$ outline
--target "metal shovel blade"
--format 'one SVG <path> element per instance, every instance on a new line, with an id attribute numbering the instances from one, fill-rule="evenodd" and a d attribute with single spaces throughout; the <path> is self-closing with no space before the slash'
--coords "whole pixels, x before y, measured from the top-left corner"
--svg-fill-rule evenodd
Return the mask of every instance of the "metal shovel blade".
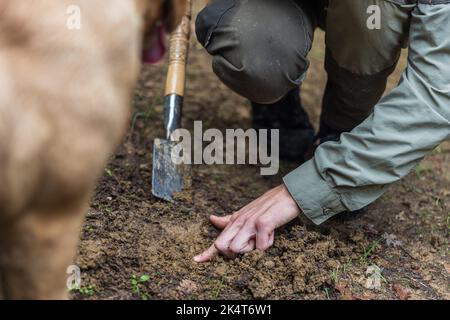
<path id="1" fill-rule="evenodd" d="M 173 148 L 175 144 L 171 141 L 158 138 L 154 140 L 153 159 L 152 190 L 153 196 L 172 202 L 174 201 L 173 197 L 175 193 L 181 192 L 185 188 L 188 181 L 190 166 L 185 164 L 178 165 L 173 162 L 171 156 Z"/>

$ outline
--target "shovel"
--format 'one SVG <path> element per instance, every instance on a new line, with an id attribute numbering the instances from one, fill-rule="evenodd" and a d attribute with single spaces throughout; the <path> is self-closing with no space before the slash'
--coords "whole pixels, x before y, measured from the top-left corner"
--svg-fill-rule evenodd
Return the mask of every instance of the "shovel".
<path id="1" fill-rule="evenodd" d="M 166 134 L 165 139 L 154 139 L 153 156 L 152 192 L 155 197 L 173 202 L 173 195 L 180 192 L 190 184 L 190 166 L 183 164 L 175 164 L 172 160 L 171 154 L 176 143 L 171 139 L 172 133 L 181 127 L 181 121 L 183 101 L 185 86 L 186 66 L 189 46 L 191 14 L 192 10 L 192 2 L 188 0 L 186 12 L 181 23 L 175 31 L 170 35 L 170 47 L 169 64 L 165 88 L 164 109 L 164 122 Z"/>

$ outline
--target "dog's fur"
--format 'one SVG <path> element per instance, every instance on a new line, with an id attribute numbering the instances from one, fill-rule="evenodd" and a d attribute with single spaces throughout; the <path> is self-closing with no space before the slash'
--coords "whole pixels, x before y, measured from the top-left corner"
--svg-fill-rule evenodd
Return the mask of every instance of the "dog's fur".
<path id="1" fill-rule="evenodd" d="M 0 299 L 60 299 L 67 296 L 66 269 L 72 262 L 76 249 L 81 225 L 97 178 L 103 170 L 105 163 L 125 132 L 129 116 L 132 91 L 139 72 L 142 41 L 146 32 L 150 34 L 163 11 L 163 0 L 1 0 L 0 5 Z M 66 28 L 68 6 L 75 4 L 81 8 L 82 27 L 79 31 Z M 174 9 L 170 15 L 169 27 L 175 27 L 185 9 L 185 0 L 173 0 Z"/>

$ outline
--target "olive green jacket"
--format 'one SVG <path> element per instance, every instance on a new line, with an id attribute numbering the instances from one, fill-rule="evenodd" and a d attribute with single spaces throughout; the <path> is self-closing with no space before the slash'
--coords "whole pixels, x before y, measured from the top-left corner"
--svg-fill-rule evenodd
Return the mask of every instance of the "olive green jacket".
<path id="1" fill-rule="evenodd" d="M 315 153 L 314 158 L 284 177 L 285 184 L 305 215 L 317 225 L 343 211 L 353 211 L 364 207 L 376 200 L 394 183 L 404 177 L 416 167 L 422 159 L 444 141 L 450 138 L 450 3 L 446 0 L 418 0 L 414 5 L 410 19 L 408 64 L 397 87 L 379 101 L 372 113 L 364 122 L 351 132 L 343 134 L 339 142 L 329 142 L 320 146 Z M 414 2 L 407 0 L 393 0 L 397 1 Z"/>

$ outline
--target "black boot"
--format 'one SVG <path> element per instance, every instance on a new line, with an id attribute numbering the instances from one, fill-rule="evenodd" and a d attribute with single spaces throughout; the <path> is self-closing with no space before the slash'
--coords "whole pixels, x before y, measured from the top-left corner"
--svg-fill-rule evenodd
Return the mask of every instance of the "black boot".
<path id="1" fill-rule="evenodd" d="M 305 160 L 304 154 L 314 142 L 314 130 L 309 120 L 309 118 L 301 103 L 300 94 L 300 89 L 296 88 L 288 93 L 282 100 L 273 104 L 265 105 L 252 102 L 253 129 L 280 129 L 280 159 L 287 160 L 303 163 Z"/>
<path id="2" fill-rule="evenodd" d="M 332 128 L 326 124 L 322 120 L 320 124 L 320 129 L 317 137 L 320 144 L 330 141 L 339 141 L 340 137 L 343 132 Z M 355 211 L 346 211 L 339 214 L 333 217 L 334 220 L 342 222 L 349 221 L 360 217 L 368 212 L 368 206 L 363 208 Z"/>

